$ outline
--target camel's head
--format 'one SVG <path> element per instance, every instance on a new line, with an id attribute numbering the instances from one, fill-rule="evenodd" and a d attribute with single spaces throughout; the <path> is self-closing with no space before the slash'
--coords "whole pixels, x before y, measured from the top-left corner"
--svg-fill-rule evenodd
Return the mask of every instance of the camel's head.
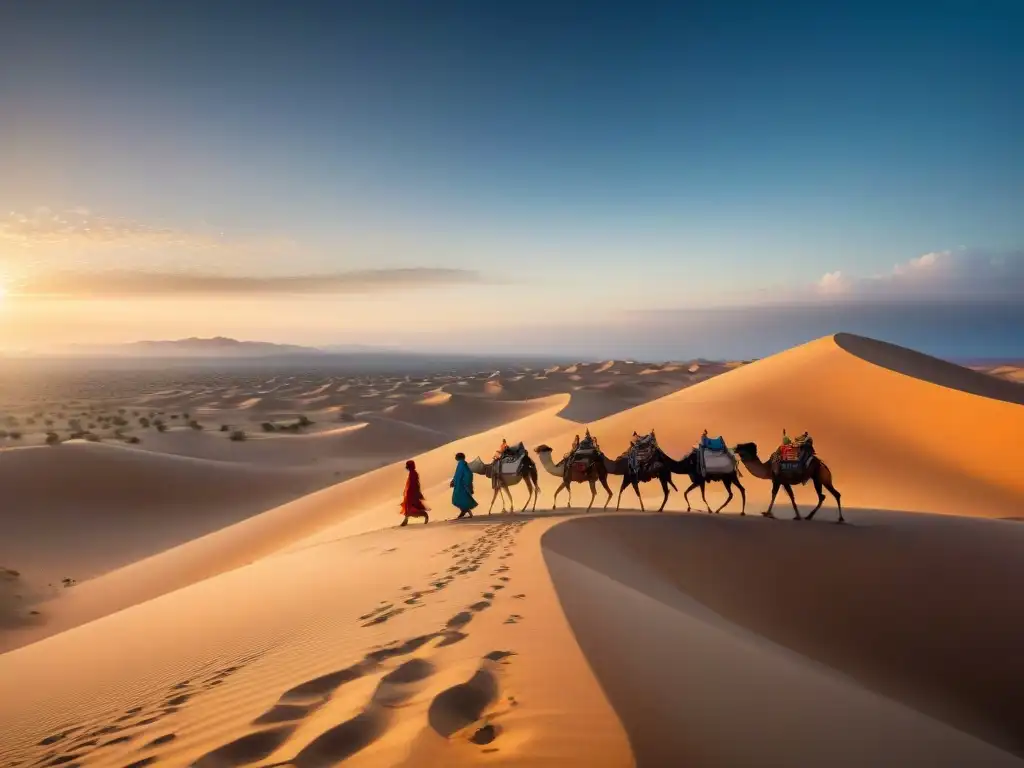
<path id="1" fill-rule="evenodd" d="M 742 443 L 735 446 L 733 452 L 738 455 L 742 459 L 756 459 L 758 451 L 756 443 Z"/>
<path id="2" fill-rule="evenodd" d="M 535 453 L 539 454 L 544 453 L 552 453 L 552 448 L 551 448 L 545 444 L 541 444 L 535 448 Z"/>

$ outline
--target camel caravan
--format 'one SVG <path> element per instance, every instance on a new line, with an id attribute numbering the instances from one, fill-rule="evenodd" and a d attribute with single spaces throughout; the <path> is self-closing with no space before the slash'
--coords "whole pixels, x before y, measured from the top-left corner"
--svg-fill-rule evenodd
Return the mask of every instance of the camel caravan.
<path id="1" fill-rule="evenodd" d="M 588 429 L 583 437 L 576 436 L 571 447 L 557 463 L 553 459 L 553 449 L 546 445 L 537 446 L 535 451 L 545 471 L 561 480 L 554 494 L 553 508 L 557 508 L 558 497 L 563 490 L 567 492 L 567 508 L 571 508 L 572 484 L 588 483 L 592 494 L 586 511 L 591 511 L 597 496 L 597 483 L 608 493 L 603 509 L 608 509 L 613 493 L 608 481 L 609 474 L 622 477 L 615 508 L 619 511 L 623 491 L 631 486 L 639 499 L 641 510 L 645 510 L 639 484 L 658 480 L 664 495 L 658 511 L 663 511 L 669 497 L 669 488 L 678 491 L 672 475 L 686 476 L 691 483 L 684 493 L 688 512 L 692 511 L 688 494 L 697 488 L 709 514 L 718 514 L 734 499 L 733 486 L 739 491 L 741 498 L 741 515 L 745 515 L 746 491 L 739 478 L 741 464 L 752 476 L 772 483 L 771 503 L 763 515 L 774 519 L 773 509 L 779 489 L 785 490 L 792 504 L 796 520 L 811 520 L 825 501 L 824 488 L 834 497 L 838 508 L 838 523 L 844 523 L 840 494 L 833 485 L 831 470 L 816 454 L 812 438 L 806 433 L 792 440 L 783 430 L 783 441 L 765 462 L 759 458 L 756 443 L 741 443 L 730 449 L 721 436 L 709 437 L 706 429 L 694 448 L 680 460 L 675 460 L 660 448 L 654 430 L 644 436 L 634 432 L 628 448 L 614 459 L 606 455 Z M 530 494 L 524 507 L 535 510 L 540 491 L 537 466 L 523 442 L 511 446 L 504 440 L 489 464 L 478 457 L 468 464 L 471 473 L 489 478 L 493 492 L 488 514 L 500 495 L 502 502 L 502 512 L 515 511 L 510 487 L 524 482 Z M 793 485 L 804 485 L 811 481 L 818 497 L 818 503 L 805 517 L 801 515 L 793 493 Z M 722 482 L 728 497 L 717 509 L 712 510 L 705 496 L 706 484 Z"/>

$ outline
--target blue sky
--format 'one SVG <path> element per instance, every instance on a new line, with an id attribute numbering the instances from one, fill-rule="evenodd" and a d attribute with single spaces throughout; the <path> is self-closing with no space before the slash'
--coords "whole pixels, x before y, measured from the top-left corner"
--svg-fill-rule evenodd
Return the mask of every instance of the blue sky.
<path id="1" fill-rule="evenodd" d="M 916 318 L 927 327 L 936 301 L 1003 305 L 1024 298 L 1024 6 L 1015 1 L 921 3 L 730 3 L 642 4 L 602 3 L 31 3 L 0 7 L 0 212 L 0 276 L 7 275 L 1 344 L 16 346 L 73 340 L 219 333 L 313 343 L 366 340 L 384 343 L 485 346 L 496 342 L 485 326 L 499 307 L 524 319 L 501 338 L 512 348 L 541 349 L 573 341 L 537 335 L 595 305 L 617 334 L 615 351 L 598 330 L 580 343 L 600 353 L 626 350 L 639 307 L 676 312 L 723 306 L 778 313 L 777 303 L 812 303 L 821 328 L 880 317 L 871 307 L 918 297 Z M 181 273 L 243 279 L 327 275 L 332 289 L 255 291 L 214 281 L 199 295 L 182 288 Z M 793 331 L 759 336 L 757 324 L 712 339 L 723 348 L 765 350 L 801 341 Z M 144 274 L 148 290 L 106 292 L 94 277 L 114 269 Z M 978 324 L 978 345 L 1024 355 L 1024 327 L 1010 327 L 997 342 Z M 940 330 L 913 343 L 943 354 Z M 905 320 L 874 333 L 901 342 Z M 681 338 L 657 352 L 693 352 Z M 90 314 L 72 330 L 57 316 Z M 57 280 L 62 298 L 35 296 Z M 838 316 L 825 311 L 839 299 L 845 308 Z"/>

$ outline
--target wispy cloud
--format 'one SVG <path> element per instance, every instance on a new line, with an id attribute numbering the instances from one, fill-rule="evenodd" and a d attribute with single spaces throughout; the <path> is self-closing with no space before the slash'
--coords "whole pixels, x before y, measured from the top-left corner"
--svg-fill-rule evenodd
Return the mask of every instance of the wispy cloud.
<path id="1" fill-rule="evenodd" d="M 156 226 L 133 220 L 100 215 L 83 206 L 60 211 L 46 207 L 39 207 L 29 212 L 11 212 L 0 218 L 0 238 L 28 248 L 56 245 L 71 246 L 126 246 L 130 247 L 171 246 L 194 248 L 210 248 L 225 245 L 225 239 L 217 233 L 194 232 L 162 226 Z"/>
<path id="2" fill-rule="evenodd" d="M 379 293 L 423 287 L 434 287 L 482 282 L 481 274 L 471 270 L 425 267 L 365 270 L 324 274 L 268 276 L 219 275 L 184 272 L 152 272 L 121 270 L 97 272 L 60 271 L 38 276 L 24 281 L 14 288 L 22 296 L 82 298 L 116 298 L 157 296 L 244 295 L 289 295 Z"/>
<path id="3" fill-rule="evenodd" d="M 886 273 L 862 277 L 848 275 L 840 271 L 827 272 L 814 286 L 814 293 L 821 298 L 871 301 L 882 300 L 1024 300 L 1024 250 L 994 252 L 982 249 L 964 247 L 953 250 L 930 252 L 896 265 Z"/>

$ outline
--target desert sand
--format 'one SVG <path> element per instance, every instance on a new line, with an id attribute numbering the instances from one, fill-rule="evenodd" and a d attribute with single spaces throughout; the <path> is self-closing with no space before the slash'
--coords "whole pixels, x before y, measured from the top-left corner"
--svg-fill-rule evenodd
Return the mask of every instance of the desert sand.
<path id="1" fill-rule="evenodd" d="M 0 473 L 32 506 L 7 505 L 0 577 L 0 760 L 13 765 L 384 766 L 478 765 L 1017 765 L 1024 759 L 1021 648 L 1024 630 L 1013 592 L 1024 571 L 1024 476 L 1011 465 L 1024 433 L 1020 384 L 842 333 L 746 365 L 692 361 L 661 365 L 621 361 L 417 380 L 293 377 L 135 385 L 109 399 L 61 394 L 67 411 L 157 413 L 219 426 L 135 429 L 139 444 L 81 441 L 47 447 L 38 430 L 0 457 Z M 812 522 L 790 522 L 784 495 L 777 504 L 778 521 L 762 518 L 771 484 L 743 473 L 748 515 L 741 518 L 739 496 L 719 515 L 708 515 L 695 492 L 687 515 L 681 476 L 663 514 L 641 513 L 631 488 L 622 495 L 622 511 L 581 513 L 590 492 L 577 484 L 571 510 L 550 510 L 557 479 L 541 470 L 538 512 L 486 515 L 491 489 L 478 480 L 476 518 L 453 522 L 449 486 L 456 450 L 487 459 L 502 439 L 562 451 L 587 426 L 611 456 L 624 450 L 632 433 L 655 430 L 663 450 L 680 458 L 706 429 L 735 443 L 755 442 L 765 458 L 788 433 L 810 432 L 841 493 L 849 524 L 839 527 L 831 498 Z M 396 528 L 406 458 L 416 458 L 432 518 Z M 48 404 L 23 402 L 7 410 L 22 423 Z M 645 506 L 661 503 L 657 482 L 642 487 Z M 809 485 L 795 490 L 803 512 L 815 502 Z M 707 500 L 717 507 L 725 492 L 712 484 Z M 518 511 L 527 492 L 512 488 Z"/>

